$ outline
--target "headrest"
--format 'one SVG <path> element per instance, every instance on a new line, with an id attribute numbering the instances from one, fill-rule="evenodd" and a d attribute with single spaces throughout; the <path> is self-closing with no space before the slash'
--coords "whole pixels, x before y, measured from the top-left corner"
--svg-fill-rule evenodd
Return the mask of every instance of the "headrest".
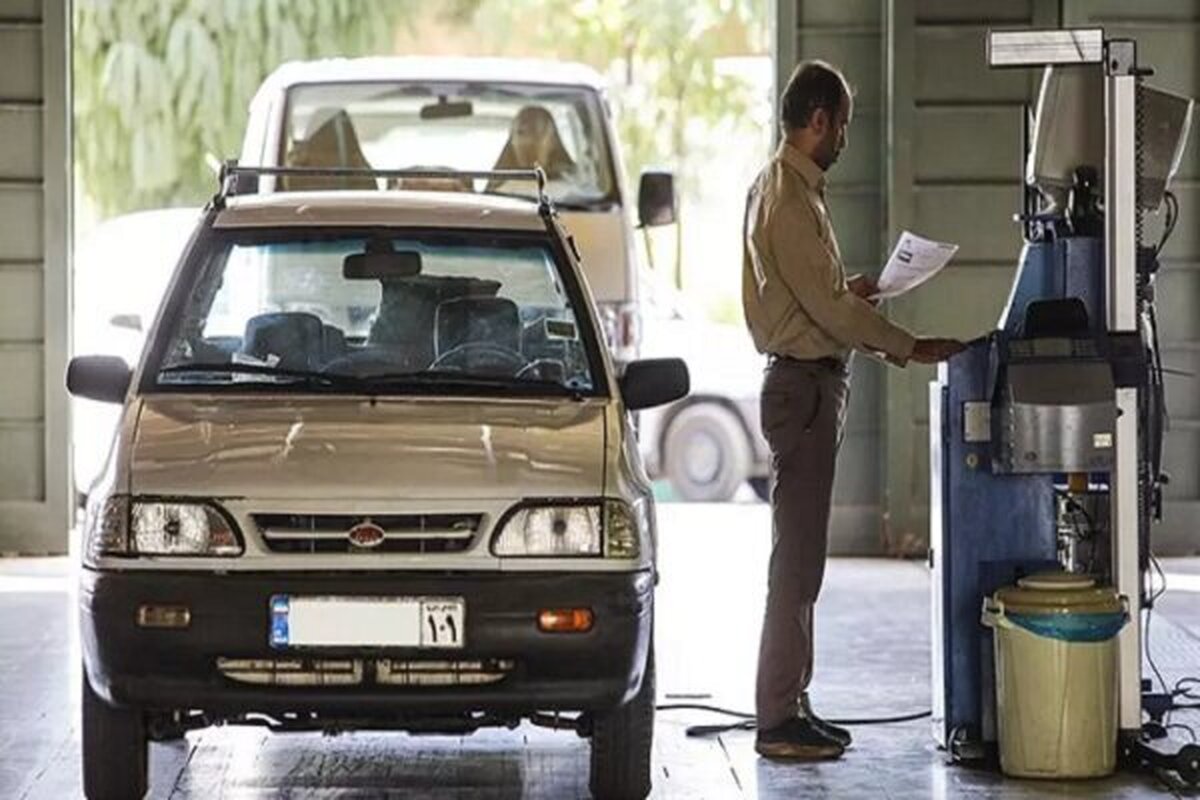
<path id="1" fill-rule="evenodd" d="M 367 169 L 371 167 L 361 147 L 360 141 L 350 116 L 342 109 L 324 108 L 314 113 L 314 121 L 306 137 L 295 142 L 287 157 L 287 166 Z M 285 176 L 281 181 L 281 187 L 287 191 L 333 189 L 376 189 L 375 179 L 369 176 L 338 177 L 314 176 Z"/>
<path id="2" fill-rule="evenodd" d="M 316 315 L 305 312 L 272 312 L 251 317 L 246 323 L 241 352 L 260 360 L 267 361 L 273 356 L 278 358 L 277 366 L 287 369 L 310 370 L 319 368 L 324 350 L 325 332 L 323 323 Z"/>
<path id="3" fill-rule="evenodd" d="M 517 304 L 509 299 L 494 297 L 462 297 L 443 302 L 437 306 L 435 325 L 435 347 L 438 357 L 465 343 L 486 342 L 516 351 L 520 350 L 521 323 Z"/>

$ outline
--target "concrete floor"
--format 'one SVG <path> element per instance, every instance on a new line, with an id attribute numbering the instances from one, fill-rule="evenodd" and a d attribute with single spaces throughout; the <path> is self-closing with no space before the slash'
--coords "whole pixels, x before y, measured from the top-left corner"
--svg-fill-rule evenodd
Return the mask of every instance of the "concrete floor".
<path id="1" fill-rule="evenodd" d="M 271 735 L 255 729 L 212 729 L 190 734 L 184 742 L 152 746 L 152 798 L 554 798 L 587 797 L 587 745 L 573 735 L 526 727 L 463 738 L 371 733 L 328 738 L 313 734 Z M 657 725 L 654 798 L 990 798 L 1183 796 L 1148 775 L 1122 775 L 1103 781 L 1064 783 L 1012 781 L 990 772 L 947 766 L 932 744 L 927 721 L 856 729 L 856 745 L 841 762 L 804 766 L 774 764 L 755 757 L 752 733 L 736 732 L 709 739 L 688 739 L 686 726 L 720 719 L 696 712 L 660 712 Z M 658 598 L 659 702 L 680 702 L 680 696 L 749 710 L 768 544 L 767 507 L 755 503 L 723 506 L 662 506 L 662 581 Z M 71 567 L 67 559 L 0 560 L 0 794 L 0 798 L 66 798 L 79 796 L 78 678 Z M 818 615 L 819 656 L 814 696 L 817 709 L 834 718 L 923 710 L 929 706 L 928 579 L 923 563 L 835 559 Z M 1157 662 L 1168 679 L 1200 671 L 1200 560 L 1167 562 L 1172 585 L 1154 621 L 1153 644 Z M 1176 716 L 1200 728 L 1200 713 Z"/>

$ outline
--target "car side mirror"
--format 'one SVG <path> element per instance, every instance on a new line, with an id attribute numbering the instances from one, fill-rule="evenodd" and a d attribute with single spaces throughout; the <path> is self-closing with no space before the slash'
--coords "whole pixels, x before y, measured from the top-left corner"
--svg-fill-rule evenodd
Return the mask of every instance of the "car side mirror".
<path id="1" fill-rule="evenodd" d="M 640 177 L 638 200 L 638 208 L 639 224 L 643 227 L 661 226 L 676 222 L 676 197 L 674 176 L 672 172 L 647 170 Z"/>
<path id="2" fill-rule="evenodd" d="M 116 356 L 98 355 L 74 357 L 68 364 L 66 379 L 67 389 L 71 395 L 109 403 L 123 403 L 132 379 L 132 370 L 122 358 Z"/>
<path id="3" fill-rule="evenodd" d="M 620 380 L 620 388 L 627 410 L 633 411 L 663 405 L 686 396 L 690 390 L 690 379 L 688 369 L 684 361 L 677 358 L 636 360 L 628 364 Z"/>
<path id="4" fill-rule="evenodd" d="M 143 330 L 141 316 L 137 314 L 116 314 L 110 318 L 109 323 L 114 327 L 127 329 L 139 332 Z"/>

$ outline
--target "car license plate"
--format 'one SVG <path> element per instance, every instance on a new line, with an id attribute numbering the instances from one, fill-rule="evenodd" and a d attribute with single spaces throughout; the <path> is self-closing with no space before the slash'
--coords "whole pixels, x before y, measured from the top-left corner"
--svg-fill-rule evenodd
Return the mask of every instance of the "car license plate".
<path id="1" fill-rule="evenodd" d="M 464 641 L 465 601 L 456 597 L 275 596 L 270 599 L 270 644 L 274 647 L 405 647 L 439 649 L 463 648 Z"/>

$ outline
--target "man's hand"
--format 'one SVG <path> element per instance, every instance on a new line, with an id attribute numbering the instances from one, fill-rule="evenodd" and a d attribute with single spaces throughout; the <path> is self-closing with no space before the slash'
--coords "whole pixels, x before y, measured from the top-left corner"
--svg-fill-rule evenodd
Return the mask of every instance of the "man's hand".
<path id="1" fill-rule="evenodd" d="M 934 364 L 943 361 L 965 349 L 965 345 L 958 340 L 941 338 L 918 338 L 911 356 L 911 360 L 919 363 Z"/>
<path id="2" fill-rule="evenodd" d="M 872 277 L 865 275 L 855 275 L 848 279 L 847 284 L 849 291 L 861 298 L 870 301 L 870 298 L 878 292 L 878 287 L 876 281 Z"/>

